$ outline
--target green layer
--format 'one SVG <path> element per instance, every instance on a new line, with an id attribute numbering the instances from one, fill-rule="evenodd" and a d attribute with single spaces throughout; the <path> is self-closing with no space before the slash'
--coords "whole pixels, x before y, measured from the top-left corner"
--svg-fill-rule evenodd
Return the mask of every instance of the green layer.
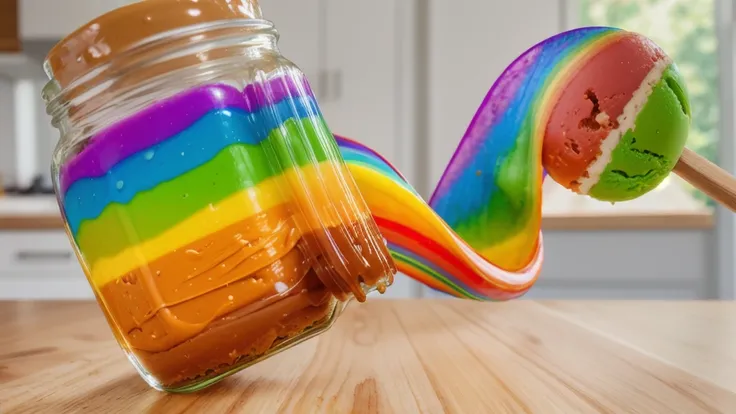
<path id="1" fill-rule="evenodd" d="M 520 126 L 517 143 L 510 151 L 508 156 L 498 168 L 495 177 L 498 190 L 492 193 L 486 203 L 481 209 L 472 212 L 453 224 L 453 228 L 461 237 L 472 245 L 486 248 L 509 239 L 512 235 L 517 234 L 526 226 L 536 207 L 535 202 L 539 177 L 529 174 L 529 163 L 534 161 L 530 138 L 533 132 L 531 119 L 527 117 Z M 517 252 L 513 254 L 526 258 L 530 252 Z"/>
<path id="2" fill-rule="evenodd" d="M 296 163 L 301 166 L 334 158 L 330 146 L 322 144 L 326 128 L 322 120 L 306 118 L 297 121 L 291 118 L 285 122 L 283 128 L 272 131 L 268 138 L 259 145 L 234 144 L 222 150 L 210 161 L 172 180 L 160 184 L 152 189 L 138 194 L 126 205 L 112 204 L 107 206 L 99 217 L 83 222 L 76 237 L 77 243 L 87 262 L 91 264 L 100 258 L 111 256 L 131 246 L 153 238 L 212 203 L 216 203 L 239 191 L 252 187 L 268 178 L 279 174 Z M 300 136 L 306 139 L 293 139 Z M 305 147 L 304 142 L 310 145 Z"/>
<path id="3" fill-rule="evenodd" d="M 613 152 L 611 161 L 607 166 L 596 185 L 591 188 L 589 195 L 602 201 L 624 201 L 637 198 L 657 187 L 672 170 L 677 162 L 686 144 L 691 118 L 690 107 L 682 78 L 675 66 L 671 64 L 665 71 L 662 78 L 654 88 L 648 100 L 636 119 L 634 128 L 627 131 Z"/>

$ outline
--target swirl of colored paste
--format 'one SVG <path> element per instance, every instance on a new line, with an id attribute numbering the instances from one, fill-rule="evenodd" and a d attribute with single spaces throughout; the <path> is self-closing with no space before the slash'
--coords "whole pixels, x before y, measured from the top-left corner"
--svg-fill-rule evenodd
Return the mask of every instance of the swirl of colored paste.
<path id="1" fill-rule="evenodd" d="M 641 35 L 613 28 L 593 27 L 564 32 L 535 45 L 512 63 L 489 90 L 427 205 L 395 168 L 370 148 L 342 137 L 337 137 L 343 156 L 387 241 L 399 271 L 430 287 L 458 297 L 482 300 L 505 300 L 523 295 L 538 278 L 543 259 L 541 224 L 541 187 L 546 174 L 569 189 L 601 200 L 620 201 L 636 198 L 655 188 L 672 171 L 685 145 L 691 116 L 684 85 L 675 65 L 657 45 Z"/>

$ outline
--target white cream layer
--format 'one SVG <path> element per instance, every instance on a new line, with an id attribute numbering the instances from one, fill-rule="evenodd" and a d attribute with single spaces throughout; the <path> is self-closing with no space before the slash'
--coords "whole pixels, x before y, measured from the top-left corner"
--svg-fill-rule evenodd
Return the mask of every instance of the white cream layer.
<path id="1" fill-rule="evenodd" d="M 621 139 L 629 129 L 634 129 L 636 118 L 645 105 L 656 84 L 660 81 L 665 70 L 669 67 L 672 62 L 670 58 L 666 57 L 655 63 L 653 67 L 644 79 L 624 108 L 622 114 L 617 118 L 618 124 L 618 128 L 611 130 L 607 136 L 603 139 L 600 145 L 600 152 L 598 156 L 587 168 L 587 176 L 584 175 L 577 180 L 580 184 L 578 191 L 581 194 L 587 194 L 598 182 L 602 174 L 612 159 L 612 153 L 619 143 Z"/>

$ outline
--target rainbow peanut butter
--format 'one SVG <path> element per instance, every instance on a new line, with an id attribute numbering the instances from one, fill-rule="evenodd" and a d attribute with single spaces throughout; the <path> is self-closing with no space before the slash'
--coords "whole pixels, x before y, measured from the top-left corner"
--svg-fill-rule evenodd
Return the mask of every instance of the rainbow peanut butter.
<path id="1" fill-rule="evenodd" d="M 47 98 L 64 135 L 56 154 L 57 192 L 68 229 L 96 295 L 119 341 L 154 387 L 175 391 L 195 389 L 328 327 L 342 307 L 338 304 L 354 296 L 363 302 L 367 291 L 390 285 L 395 267 L 371 215 L 343 161 L 306 80 L 298 69 L 277 54 L 255 2 L 151 0 L 122 8 L 97 19 L 62 41 L 50 54 L 46 66 L 59 92 Z M 171 58 L 154 58 L 148 38 L 155 38 L 154 46 L 172 30 L 193 25 L 215 25 L 240 18 L 243 24 L 175 36 L 172 47 L 159 52 Z M 228 49 L 213 47 L 203 59 L 204 47 L 190 55 L 176 48 L 205 33 L 204 38 L 243 38 Z M 92 87 L 106 69 L 120 76 L 103 88 Z M 141 49 L 154 64 L 126 67 Z M 90 121 L 114 113 L 114 121 L 95 125 Z M 204 81 L 200 73 L 219 71 L 215 79 Z M 167 89 L 172 93 L 162 93 L 160 84 L 187 84 Z M 210 64 L 219 59 L 230 63 L 219 68 Z M 92 49 L 109 51 L 107 56 L 91 53 Z M 113 112 L 119 108 L 136 108 L 123 114 Z M 231 65 L 234 57 L 243 65 Z"/>

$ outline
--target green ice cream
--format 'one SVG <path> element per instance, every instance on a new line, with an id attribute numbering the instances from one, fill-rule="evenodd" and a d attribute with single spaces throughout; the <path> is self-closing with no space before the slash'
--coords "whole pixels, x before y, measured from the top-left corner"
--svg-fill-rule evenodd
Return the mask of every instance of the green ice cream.
<path id="1" fill-rule="evenodd" d="M 674 64 L 670 64 L 654 87 L 645 104 L 636 117 L 634 127 L 626 131 L 611 155 L 611 159 L 597 182 L 589 191 L 589 195 L 599 200 L 615 202 L 634 199 L 657 187 L 671 172 L 678 160 L 685 146 L 691 119 L 691 113 L 687 95 L 682 78 Z"/>

